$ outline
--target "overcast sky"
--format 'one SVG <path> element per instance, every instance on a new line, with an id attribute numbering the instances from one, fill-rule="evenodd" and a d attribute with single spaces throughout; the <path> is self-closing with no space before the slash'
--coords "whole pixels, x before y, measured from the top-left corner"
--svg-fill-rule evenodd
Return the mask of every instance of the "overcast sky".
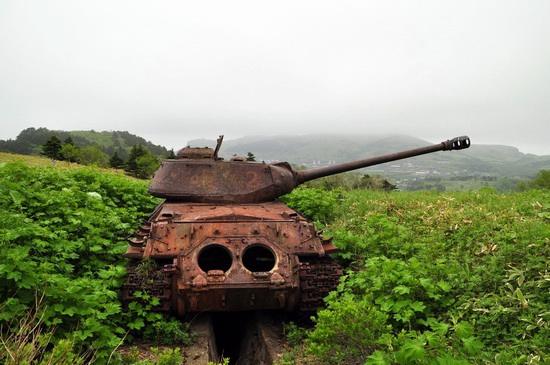
<path id="1" fill-rule="evenodd" d="M 336 134 L 406 133 L 435 143 L 467 133 L 474 143 L 513 145 L 525 153 L 550 154 L 550 0 L 479 0 L 327 1 L 323 0 L 263 1 L 232 1 L 0 0 L 0 139 L 14 138 L 27 127 L 69 130 L 125 130 L 158 144 L 178 149 L 194 138 L 214 139 L 221 133 L 229 140 L 247 135 L 297 135 L 318 132 Z"/>

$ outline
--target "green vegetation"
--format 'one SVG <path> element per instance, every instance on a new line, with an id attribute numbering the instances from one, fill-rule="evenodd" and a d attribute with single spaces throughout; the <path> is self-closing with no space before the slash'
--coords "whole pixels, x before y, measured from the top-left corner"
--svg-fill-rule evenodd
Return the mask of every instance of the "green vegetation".
<path id="1" fill-rule="evenodd" d="M 223 358 L 218 362 L 212 362 L 210 361 L 206 364 L 209 365 L 229 365 L 230 358 Z"/>
<path id="2" fill-rule="evenodd" d="M 155 145 L 127 132 L 118 132 L 72 131 L 51 131 L 45 128 L 28 128 L 21 132 L 16 140 L 0 141 L 0 151 L 5 151 L 30 155 L 43 155 L 55 161 L 75 162 L 82 165 L 93 165 L 105 168 L 110 167 L 118 169 L 124 169 L 132 176 L 144 179 L 151 177 L 158 167 L 161 159 L 175 157 L 173 150 L 167 152 L 166 148 Z"/>
<path id="3" fill-rule="evenodd" d="M 143 179 L 150 178 L 160 165 L 159 159 L 146 148 L 140 144 L 134 145 L 130 151 L 127 163 L 119 156 L 117 151 L 110 157 L 102 151 L 100 147 L 96 145 L 79 147 L 75 146 L 70 136 L 63 144 L 56 135 L 52 135 L 42 147 L 41 154 L 49 158 L 54 162 L 58 160 L 62 161 L 75 162 L 82 165 L 93 165 L 105 168 L 109 167 L 116 168 L 123 168 L 132 176 Z"/>
<path id="4" fill-rule="evenodd" d="M 299 211 L 310 219 L 319 222 L 325 223 L 333 218 L 334 214 L 334 209 L 339 199 L 339 195 L 338 190 L 329 191 L 318 188 L 305 188 L 304 187 L 295 189 L 291 194 L 288 194 L 280 198 L 281 201 Z"/>
<path id="5" fill-rule="evenodd" d="M 338 289 L 326 299 L 327 305 L 314 316 L 315 327 L 310 331 L 290 323 L 285 329 L 292 350 L 282 358 L 281 364 L 542 364 L 549 361 L 550 331 L 550 191 L 546 189 L 500 194 L 488 188 L 473 192 L 391 192 L 362 189 L 347 190 L 303 187 L 286 196 L 283 200 L 325 226 L 325 237 L 334 236 L 334 242 L 341 250 L 337 256 L 345 268 L 345 274 Z M 117 346 L 140 336 L 155 343 L 155 359 L 140 363 L 175 364 L 184 359 L 177 347 L 189 344 L 189 328 L 177 320 L 168 321 L 151 310 L 159 301 L 145 292 L 135 293 L 141 300 L 133 302 L 124 311 L 119 300 L 119 293 L 126 271 L 126 263 L 122 256 L 127 247 L 124 237 L 133 231 L 159 201 L 146 194 L 146 182 L 66 162 L 51 163 L 49 159 L 25 157 L 30 165 L 14 161 L 14 155 L 0 154 L 0 167 L 0 364 L 77 364 L 94 363 L 139 364 L 134 351 L 124 355 L 116 351 Z M 547 187 L 548 174 L 542 171 L 525 189 Z M 156 346 L 166 339 L 173 340 L 172 347 L 166 350 Z"/>
<path id="6" fill-rule="evenodd" d="M 23 155 L 10 153 L 0 152 L 0 164 L 10 164 L 14 163 L 19 164 L 23 164 L 30 167 L 49 168 L 54 168 L 57 170 L 64 170 L 87 169 L 111 175 L 123 175 L 127 177 L 127 179 L 136 180 L 132 177 L 126 175 L 124 171 L 120 169 L 108 168 L 102 168 L 94 165 L 85 167 L 75 162 L 63 161 L 53 161 L 49 158 L 37 156 Z"/>
<path id="7" fill-rule="evenodd" d="M 532 181 L 525 183 L 520 184 L 519 187 L 520 190 L 537 189 L 543 189 L 550 190 L 550 170 L 541 170 L 535 177 Z"/>
<path id="8" fill-rule="evenodd" d="M 101 151 L 107 155 L 112 156 L 117 152 L 120 158 L 127 159 L 132 146 L 139 144 L 143 146 L 156 156 L 161 157 L 167 156 L 170 153 L 163 147 L 155 145 L 142 138 L 125 131 L 102 132 L 90 131 L 69 131 L 51 130 L 44 128 L 27 128 L 20 133 L 15 140 L 0 140 L 0 151 L 29 155 L 40 155 L 43 151 L 43 146 L 54 136 L 59 142 L 63 141 L 60 145 L 72 145 L 77 147 L 94 146 L 100 146 Z M 60 144 L 54 143 L 54 148 Z"/>
<path id="9" fill-rule="evenodd" d="M 111 359 L 110 363 L 114 363 L 124 365 L 180 365 L 185 359 L 181 352 L 181 349 L 177 347 L 169 347 L 165 348 L 153 347 L 149 349 L 148 353 L 152 355 L 152 359 L 140 359 L 140 351 L 137 346 L 132 346 L 129 352 L 124 354 L 116 353 L 114 357 Z"/>
<path id="10" fill-rule="evenodd" d="M 294 357 L 282 363 L 404 364 L 543 364 L 550 360 L 550 192 L 546 189 L 510 194 L 499 194 L 489 188 L 476 192 L 440 192 L 390 193 L 368 190 L 346 191 L 345 198 L 332 205 L 333 217 L 326 229 L 325 235 L 334 237 L 334 242 L 341 250 L 339 257 L 347 268 L 339 288 L 326 299 L 327 306 L 315 316 L 315 329 L 309 332 L 301 351 L 293 350 Z M 290 195 L 308 197 L 298 190 Z M 286 197 L 291 205 L 294 199 Z"/>
<path id="11" fill-rule="evenodd" d="M 125 170 L 131 175 L 136 177 L 145 179 L 151 177 L 158 168 L 160 164 L 159 159 L 150 152 L 143 146 L 139 144 L 132 146 Z"/>
<path id="12" fill-rule="evenodd" d="M 396 189 L 398 187 L 379 174 L 372 175 L 355 172 L 350 172 L 346 173 L 333 175 L 310 181 L 306 183 L 307 187 L 317 188 L 329 190 L 340 189 L 349 190 L 365 188 L 370 189 L 391 191 Z"/>
<path id="13" fill-rule="evenodd" d="M 166 322 L 160 314 L 151 311 L 156 299 L 147 297 L 147 293 L 142 293 L 142 301 L 133 303 L 128 311 L 123 310 L 118 296 L 126 270 L 126 263 L 122 256 L 128 246 L 124 239 L 152 210 L 159 201 L 146 193 L 146 183 L 129 179 L 121 175 L 107 174 L 88 168 L 65 170 L 49 167 L 43 168 L 31 167 L 18 163 L 1 164 L 0 169 L 0 333 L 1 339 L 0 364 L 39 363 L 55 357 L 52 363 L 61 364 L 91 362 L 105 362 L 122 342 L 137 336 L 144 336 L 153 340 L 168 337 L 175 338 L 183 344 L 188 343 L 188 331 L 177 322 Z"/>

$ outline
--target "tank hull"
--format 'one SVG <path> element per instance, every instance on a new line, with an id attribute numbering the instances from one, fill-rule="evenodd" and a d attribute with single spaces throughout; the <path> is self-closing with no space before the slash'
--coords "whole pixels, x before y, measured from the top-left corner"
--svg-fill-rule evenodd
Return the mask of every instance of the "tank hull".
<path id="1" fill-rule="evenodd" d="M 122 296 L 123 302 L 130 303 L 139 297 L 136 292 L 145 292 L 160 299 L 160 303 L 157 309 L 181 316 L 194 312 L 209 311 L 234 311 L 276 309 L 289 311 L 314 309 L 322 304 L 323 297 L 336 287 L 342 272 L 339 265 L 325 255 L 337 250 L 332 244 L 317 233 L 314 225 L 297 212 L 278 202 L 226 205 L 198 203 L 165 202 L 157 208 L 147 222 L 129 240 L 130 246 L 124 256 L 130 259 L 127 277 Z"/>

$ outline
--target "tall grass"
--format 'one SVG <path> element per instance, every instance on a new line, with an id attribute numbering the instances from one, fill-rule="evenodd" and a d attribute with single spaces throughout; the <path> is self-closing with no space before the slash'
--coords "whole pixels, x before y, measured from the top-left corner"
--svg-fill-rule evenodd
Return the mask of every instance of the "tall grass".
<path id="1" fill-rule="evenodd" d="M 75 341 L 71 339 L 63 339 L 51 344 L 56 328 L 44 325 L 44 297 L 36 297 L 35 304 L 32 309 L 27 310 L 24 315 L 15 317 L 12 321 L 6 324 L 0 324 L 0 364 L 9 365 L 34 364 L 47 365 L 67 365 L 76 364 L 81 365 L 94 363 L 95 358 L 91 350 L 75 349 Z M 0 313 L 3 309 L 4 308 L 0 308 Z"/>

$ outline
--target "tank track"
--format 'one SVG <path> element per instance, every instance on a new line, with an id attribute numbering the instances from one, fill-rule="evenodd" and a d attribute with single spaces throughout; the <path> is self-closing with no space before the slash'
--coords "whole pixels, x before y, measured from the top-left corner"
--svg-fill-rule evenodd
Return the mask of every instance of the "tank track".
<path id="1" fill-rule="evenodd" d="M 329 257 L 323 257 L 321 258 L 301 258 L 299 275 L 301 291 L 299 309 L 305 311 L 312 311 L 323 306 L 325 298 L 329 292 L 336 289 L 339 283 L 339 279 L 343 274 L 341 267 L 335 260 Z"/>
<path id="2" fill-rule="evenodd" d="M 127 273 L 122 292 L 122 301 L 126 306 L 130 303 L 136 301 L 142 301 L 141 297 L 136 297 L 134 292 L 139 291 L 148 295 L 159 299 L 159 305 L 153 308 L 156 311 L 168 313 L 174 311 L 172 294 L 174 287 L 173 275 L 179 271 L 176 265 L 164 265 L 153 260 L 132 260 L 127 266 Z"/>

